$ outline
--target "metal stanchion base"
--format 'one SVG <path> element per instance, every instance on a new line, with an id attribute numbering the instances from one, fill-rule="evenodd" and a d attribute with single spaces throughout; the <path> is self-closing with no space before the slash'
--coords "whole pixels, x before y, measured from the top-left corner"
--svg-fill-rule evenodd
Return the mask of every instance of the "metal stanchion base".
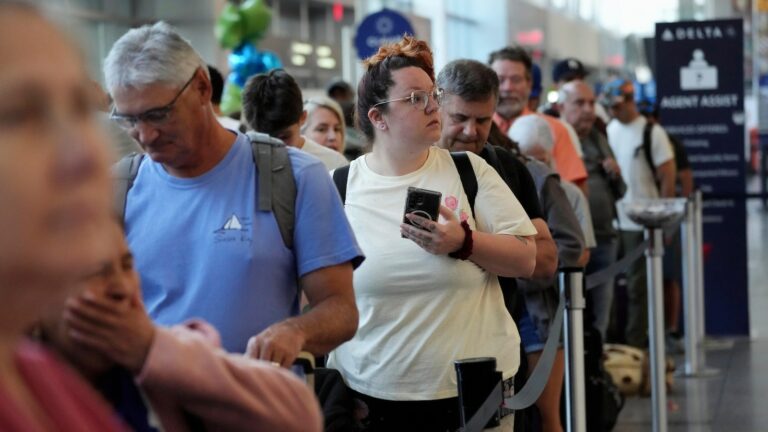
<path id="1" fill-rule="evenodd" d="M 695 372 L 689 373 L 684 370 L 675 371 L 674 376 L 680 378 L 715 378 L 721 375 L 720 369 L 712 368 L 702 368 Z"/>
<path id="2" fill-rule="evenodd" d="M 715 339 L 707 337 L 700 341 L 700 347 L 706 350 L 729 350 L 733 348 L 735 341 L 731 339 Z"/>

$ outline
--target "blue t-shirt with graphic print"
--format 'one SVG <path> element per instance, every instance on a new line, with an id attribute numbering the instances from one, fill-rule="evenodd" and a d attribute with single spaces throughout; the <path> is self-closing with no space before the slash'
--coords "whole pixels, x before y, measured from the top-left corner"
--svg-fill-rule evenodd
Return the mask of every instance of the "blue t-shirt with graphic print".
<path id="1" fill-rule="evenodd" d="M 292 251 L 285 247 L 273 213 L 256 211 L 257 174 L 248 137 L 239 133 L 236 141 L 222 161 L 207 173 L 195 178 L 178 178 L 167 173 L 162 165 L 145 158 L 134 184 L 128 194 L 125 220 L 128 243 L 135 257 L 135 265 L 141 276 L 144 301 L 149 315 L 160 325 L 172 325 L 194 317 L 206 319 L 220 331 L 224 348 L 234 352 L 244 352 L 249 338 L 275 323 L 297 314 L 299 310 L 297 278 L 318 269 L 354 260 L 358 264 L 362 254 L 347 220 L 335 187 L 322 162 L 293 148 L 288 148 L 297 187 L 294 246 Z"/>

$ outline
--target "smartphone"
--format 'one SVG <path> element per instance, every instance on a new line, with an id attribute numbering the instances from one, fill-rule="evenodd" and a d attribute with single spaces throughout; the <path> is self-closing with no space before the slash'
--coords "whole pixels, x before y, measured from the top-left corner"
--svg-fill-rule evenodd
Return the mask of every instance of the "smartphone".
<path id="1" fill-rule="evenodd" d="M 439 214 L 439 210 L 442 193 L 430 190 L 413 187 L 408 187 L 403 220 L 404 222 L 420 229 L 425 229 L 408 219 L 405 215 L 409 213 L 413 213 L 432 220 L 437 221 Z"/>

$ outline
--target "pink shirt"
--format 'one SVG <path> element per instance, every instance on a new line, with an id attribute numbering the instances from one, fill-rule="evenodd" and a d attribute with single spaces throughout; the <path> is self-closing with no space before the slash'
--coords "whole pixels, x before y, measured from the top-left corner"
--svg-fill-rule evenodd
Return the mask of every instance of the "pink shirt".
<path id="1" fill-rule="evenodd" d="M 11 398 L 0 383 L 0 430 L 9 432 L 14 431 L 37 432 L 37 431 L 80 432 L 122 431 L 126 430 L 103 400 L 83 381 L 72 371 L 54 358 L 47 350 L 32 342 L 23 341 L 15 352 L 16 367 L 30 394 L 36 401 L 40 410 L 44 412 L 52 429 L 39 428 L 19 407 L 17 401 Z"/>

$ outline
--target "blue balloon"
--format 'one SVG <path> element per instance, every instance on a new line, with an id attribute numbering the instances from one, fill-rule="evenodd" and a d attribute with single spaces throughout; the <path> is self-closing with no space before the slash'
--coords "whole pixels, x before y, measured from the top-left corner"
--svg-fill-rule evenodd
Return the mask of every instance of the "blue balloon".
<path id="1" fill-rule="evenodd" d="M 262 62 L 264 63 L 268 70 L 279 68 L 283 68 L 282 62 L 277 55 L 270 51 L 262 52 Z"/>
<path id="2" fill-rule="evenodd" d="M 232 51 L 229 57 L 229 64 L 231 72 L 229 79 L 241 87 L 244 87 L 247 81 L 251 76 L 277 68 L 281 68 L 282 64 L 279 58 L 273 52 L 260 52 L 252 43 L 243 43 Z"/>

